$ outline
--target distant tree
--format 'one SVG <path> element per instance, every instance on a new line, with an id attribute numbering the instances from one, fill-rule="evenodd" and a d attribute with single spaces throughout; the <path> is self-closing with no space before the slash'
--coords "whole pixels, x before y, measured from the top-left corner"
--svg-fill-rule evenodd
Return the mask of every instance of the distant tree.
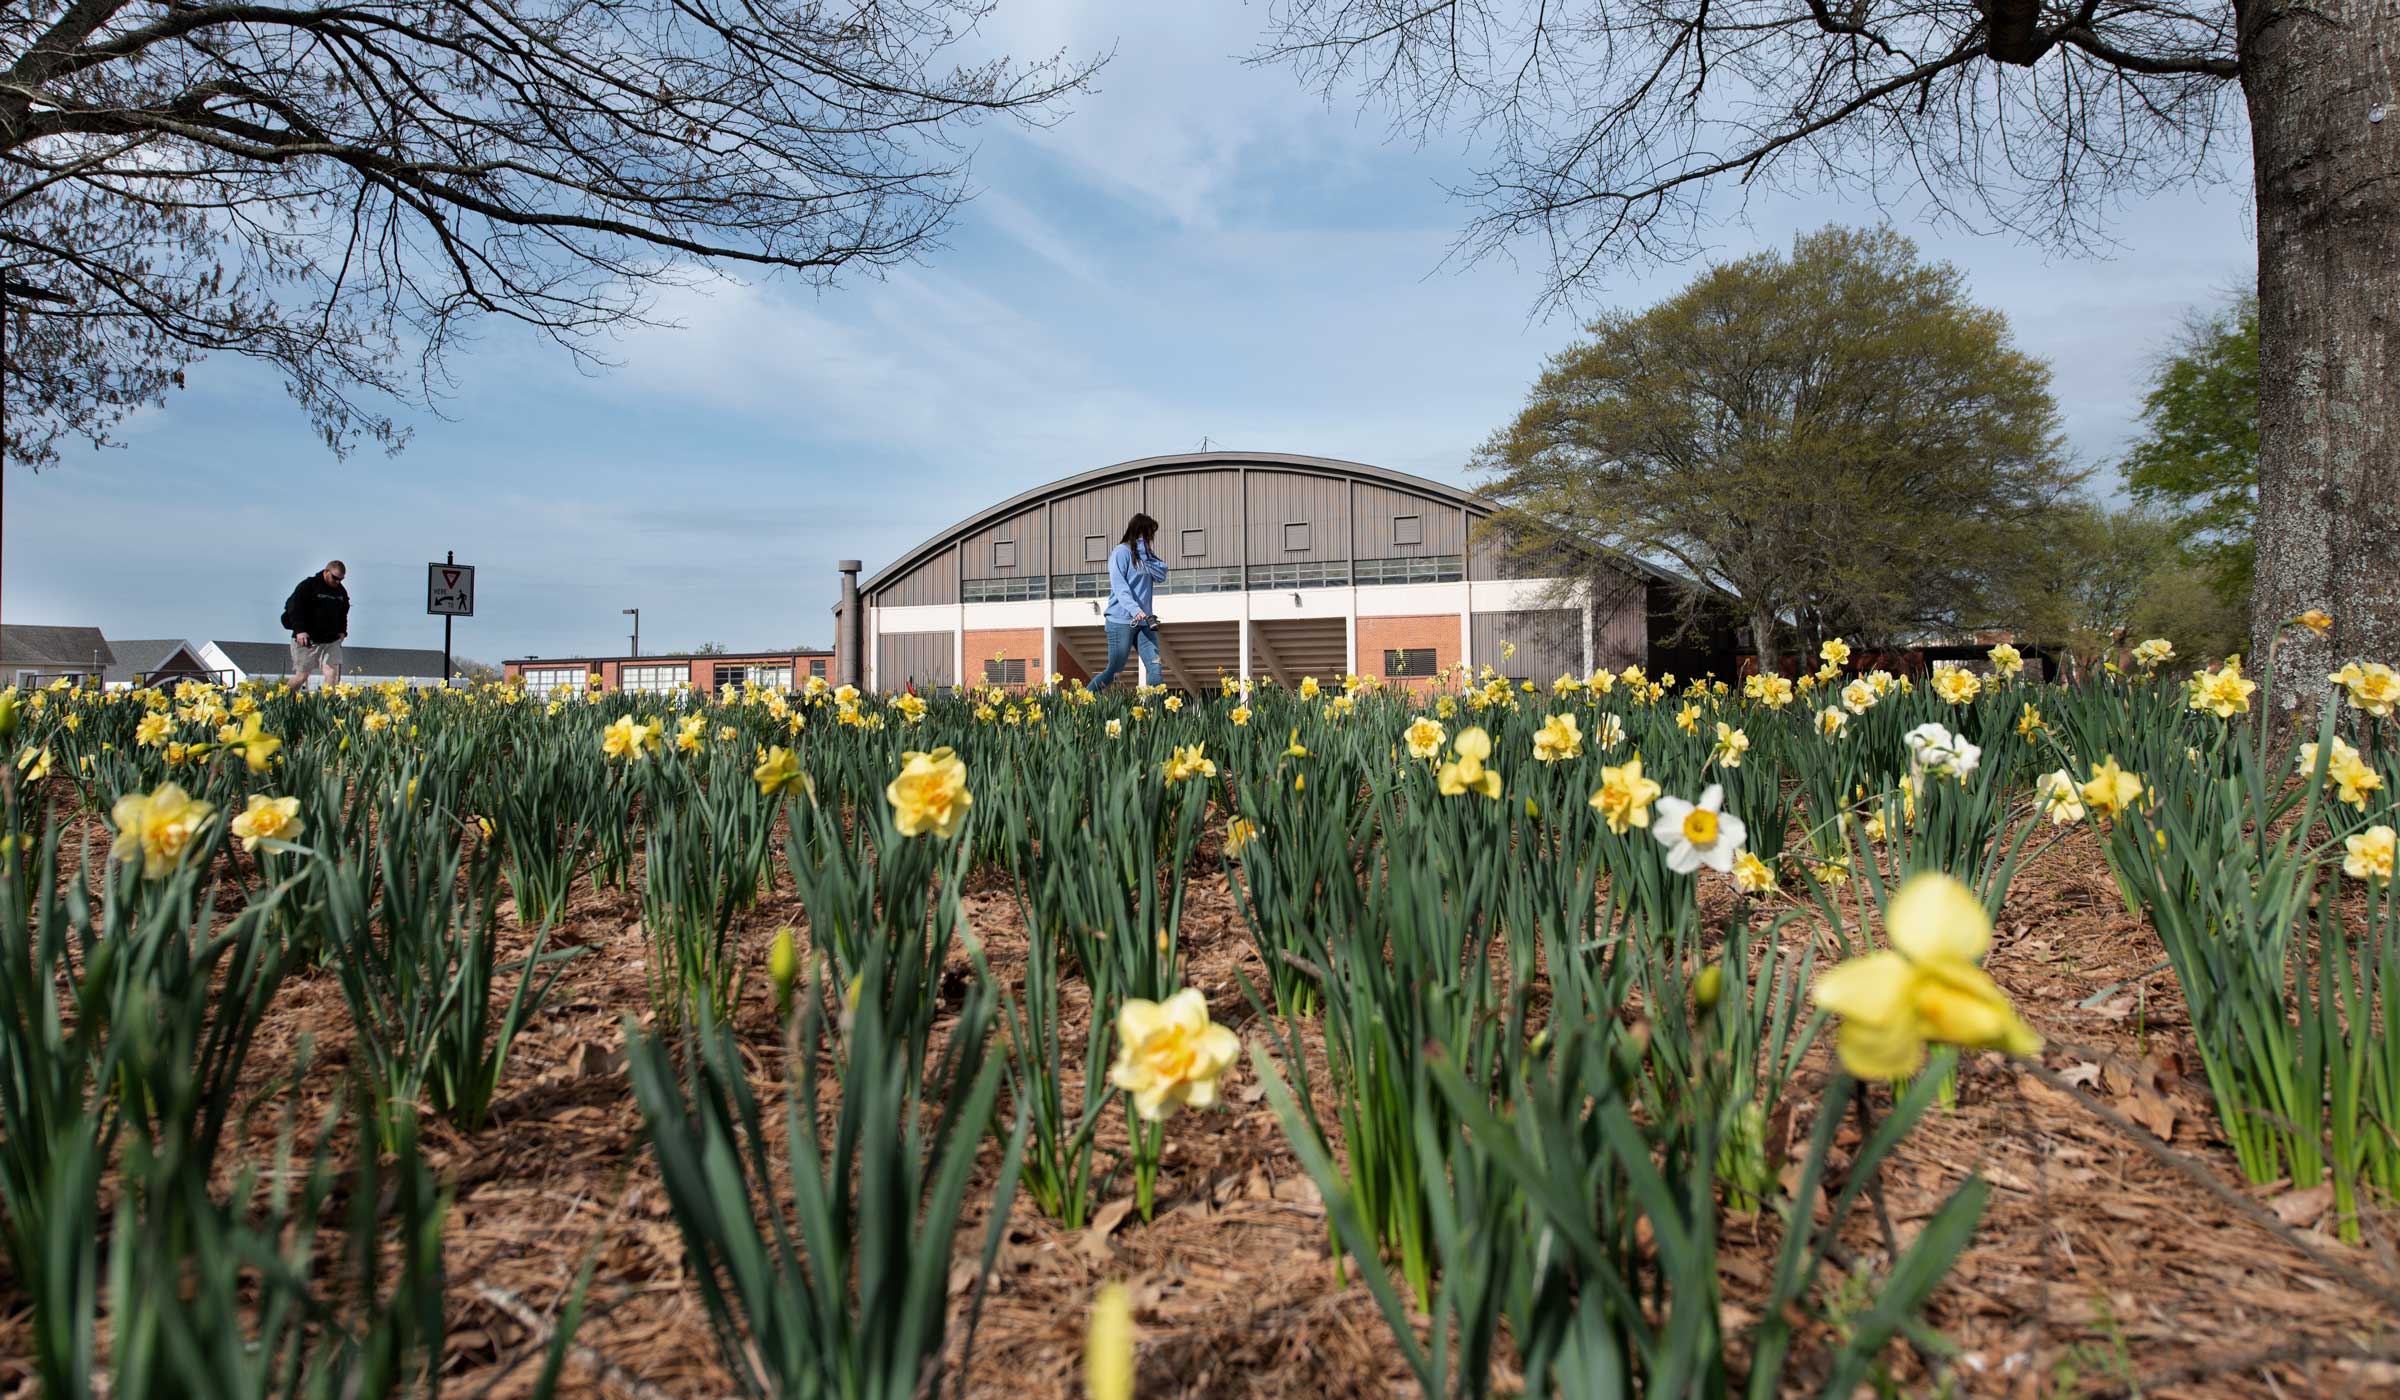
<path id="1" fill-rule="evenodd" d="M 1764 666 L 1779 656 L 1779 619 L 1791 619 L 1810 640 L 1834 633 L 1881 640 L 1912 632 L 1965 630 L 1988 624 L 2025 590 L 2020 575 L 2037 566 L 2056 507 L 2074 478 L 2063 464 L 2047 367 L 2015 348 L 2003 317 L 1971 303 L 1954 268 L 1924 262 L 1898 233 L 1833 228 L 1798 239 L 1789 255 L 1770 252 L 1709 268 L 1680 293 L 1643 312 L 1606 314 L 1588 327 L 1591 338 L 1554 356 L 1516 421 L 1490 438 L 1475 457 L 1489 493 L 1507 509 L 1495 522 L 1521 554 L 1568 554 L 1584 538 L 1666 564 L 1737 598 Z"/>
<path id="2" fill-rule="evenodd" d="M 437 397 L 445 350 L 481 315 L 520 322 L 593 360 L 601 337 L 644 316 L 656 290 L 733 266 L 791 272 L 814 284 L 911 259 L 935 241 L 967 194 L 965 129 L 990 115 L 1047 123 L 1097 66 L 1056 57 L 1029 65 L 962 54 L 991 0 L 762 4 L 741 0 L 359 0 L 312 7 L 219 0 L 26 0 L 0 7 L 0 330 L 6 460 L 43 466 L 71 439 L 101 443 L 130 410 L 161 401 L 196 358 L 227 351 L 272 365 L 331 448 L 404 439 L 381 400 Z"/>
<path id="3" fill-rule="evenodd" d="M 2050 534 L 2051 548 L 2009 610 L 2007 624 L 2018 636 L 2064 652 L 2084 671 L 2113 655 L 2118 634 L 2133 625 L 2135 612 L 2158 575 L 2184 567 L 2179 555 L 2180 528 L 2164 514 L 2152 510 L 2115 508 L 2086 500 L 2060 510 Z"/>
<path id="4" fill-rule="evenodd" d="M 2229 655 L 2245 651 L 2248 640 L 2247 611 L 2224 598 L 2208 570 L 2172 559 L 2145 579 L 2127 619 L 2126 636 L 2128 644 L 2153 637 L 2164 637 L 2173 642 L 2180 665 L 2188 668 L 2212 664 Z"/>
<path id="5" fill-rule="evenodd" d="M 453 668 L 457 675 L 475 682 L 497 682 L 503 677 L 501 668 L 492 664 L 464 657 L 454 658 Z"/>
<path id="6" fill-rule="evenodd" d="M 1307 0 L 1274 0 L 1262 60 L 1288 63 L 1330 96 L 1354 90 L 1386 103 L 1401 133 L 1418 139 L 1462 127 L 1491 158 L 1458 192 L 1479 211 L 1457 250 L 1468 259 L 1529 244 L 1548 265 L 1550 294 L 1572 298 L 1619 265 L 1705 251 L 1729 194 L 1842 189 L 1871 200 L 1917 195 L 1952 228 L 2013 230 L 2074 256 L 2106 249 L 2109 216 L 2122 200 L 2181 183 L 2233 182 L 2250 197 L 2256 218 L 2261 389 L 2254 647 L 2295 613 L 2322 606 L 2336 619 L 2329 639 L 2296 632 L 2278 654 L 2276 696 L 2292 705 L 2322 694 L 2337 657 L 2400 655 L 2400 403 L 2400 162 L 2398 157 L 2400 6 L 2386 0 Z"/>
<path id="7" fill-rule="evenodd" d="M 2254 295 L 2244 295 L 2228 308 L 2188 326 L 2155 372 L 2143 409 L 2144 433 L 2124 459 L 2123 472 L 2135 500 L 2169 509 L 2186 534 L 2185 549 L 2192 562 L 2203 567 L 2226 603 L 2247 608 L 2252 587 L 2258 496 L 2260 371 L 2258 305 Z"/>
<path id="8" fill-rule="evenodd" d="M 698 656 L 709 656 L 730 654 L 730 650 L 725 643 L 714 641 L 710 641 L 699 644 L 690 650 L 689 655 Z"/>

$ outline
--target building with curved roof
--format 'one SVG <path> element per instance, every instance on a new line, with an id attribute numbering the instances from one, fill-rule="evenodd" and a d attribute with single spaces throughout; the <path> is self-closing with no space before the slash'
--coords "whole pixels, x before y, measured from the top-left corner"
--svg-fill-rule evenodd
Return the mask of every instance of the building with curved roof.
<path id="1" fill-rule="evenodd" d="M 931 689 L 961 684 L 1039 685 L 1049 672 L 1087 679 L 1104 667 L 1108 555 L 1136 511 L 1158 519 L 1157 551 L 1171 571 L 1155 592 L 1165 682 L 1197 692 L 1224 676 L 1331 679 L 1347 673 L 1418 683 L 1458 663 L 1545 683 L 1557 675 L 1634 664 L 1701 670 L 1732 651 L 1729 628 L 1694 638 L 1676 602 L 1684 583 L 1631 557 L 1597 552 L 1575 580 L 1523 576 L 1490 528 L 1494 503 L 1438 482 L 1357 462 L 1278 453 L 1219 451 L 1143 458 L 1073 475 L 1023 492 L 966 517 L 854 584 L 859 563 L 844 560 L 844 602 L 838 609 L 836 674 L 869 690 Z"/>

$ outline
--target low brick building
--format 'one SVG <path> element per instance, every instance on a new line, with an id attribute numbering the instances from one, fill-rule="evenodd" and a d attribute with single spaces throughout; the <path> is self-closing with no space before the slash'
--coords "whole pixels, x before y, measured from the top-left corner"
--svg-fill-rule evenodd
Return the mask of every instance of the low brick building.
<path id="1" fill-rule="evenodd" d="M 726 687 L 742 685 L 789 692 L 803 687 L 812 676 L 830 680 L 833 657 L 831 650 L 793 650 L 789 651 L 555 658 L 531 657 L 509 660 L 503 663 L 504 678 L 520 682 L 529 694 L 574 693 L 591 683 L 585 678 L 596 675 L 603 690 L 655 694 L 670 694 L 681 688 L 710 695 Z"/>

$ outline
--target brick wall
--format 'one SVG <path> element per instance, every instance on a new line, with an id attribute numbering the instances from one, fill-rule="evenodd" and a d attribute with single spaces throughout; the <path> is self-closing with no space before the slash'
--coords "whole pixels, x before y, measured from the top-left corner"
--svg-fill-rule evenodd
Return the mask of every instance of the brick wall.
<path id="1" fill-rule="evenodd" d="M 1042 666 L 1042 628 L 968 630 L 964 637 L 964 681 L 971 686 L 983 684 L 985 663 L 989 660 L 1002 658 L 1025 661 L 1026 686 L 1039 687 L 1045 679 Z"/>
<path id="2" fill-rule="evenodd" d="M 1434 685 L 1431 674 L 1389 675 L 1386 670 L 1386 650 L 1431 649 L 1434 653 L 1433 672 L 1454 666 L 1460 661 L 1461 626 L 1457 615 L 1419 615 L 1386 617 L 1359 617 L 1356 624 L 1356 641 L 1359 672 L 1423 691 Z"/>

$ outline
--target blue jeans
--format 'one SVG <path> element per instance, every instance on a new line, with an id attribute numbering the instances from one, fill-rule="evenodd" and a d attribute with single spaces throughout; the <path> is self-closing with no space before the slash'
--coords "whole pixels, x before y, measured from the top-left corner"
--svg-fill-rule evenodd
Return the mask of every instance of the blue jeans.
<path id="1" fill-rule="evenodd" d="M 1138 649 L 1142 665 L 1143 683 L 1157 684 L 1162 675 L 1155 624 L 1109 621 L 1105 626 L 1108 645 L 1108 658 L 1104 671 L 1089 684 L 1092 690 L 1104 689 L 1114 682 L 1132 650 Z"/>

